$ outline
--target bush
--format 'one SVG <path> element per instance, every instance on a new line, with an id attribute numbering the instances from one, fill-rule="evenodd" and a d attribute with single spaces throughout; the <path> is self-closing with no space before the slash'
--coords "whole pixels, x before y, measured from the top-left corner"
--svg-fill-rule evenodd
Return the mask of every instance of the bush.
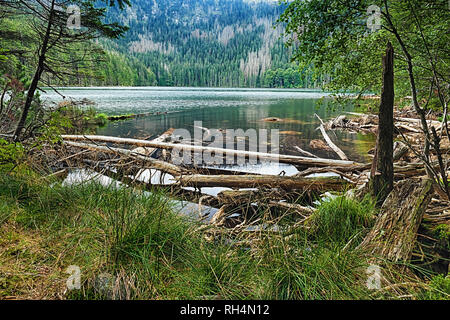
<path id="1" fill-rule="evenodd" d="M 0 139 L 0 172 L 7 172 L 11 170 L 19 163 L 22 158 L 24 154 L 24 150 L 23 146 L 19 143 L 11 143 L 3 139 Z"/>

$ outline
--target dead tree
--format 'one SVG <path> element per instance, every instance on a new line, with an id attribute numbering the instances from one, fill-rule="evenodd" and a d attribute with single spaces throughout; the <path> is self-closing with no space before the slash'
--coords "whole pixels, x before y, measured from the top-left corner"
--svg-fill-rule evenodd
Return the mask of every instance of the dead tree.
<path id="1" fill-rule="evenodd" d="M 383 57 L 383 83 L 379 113 L 379 127 L 377 141 L 376 155 L 374 159 L 375 170 L 375 174 L 371 177 L 372 181 L 372 192 L 377 199 L 377 203 L 381 205 L 393 188 L 394 175 L 393 156 L 393 143 L 394 121 L 393 111 L 394 103 L 394 51 L 390 41 L 387 46 L 386 53 Z"/>

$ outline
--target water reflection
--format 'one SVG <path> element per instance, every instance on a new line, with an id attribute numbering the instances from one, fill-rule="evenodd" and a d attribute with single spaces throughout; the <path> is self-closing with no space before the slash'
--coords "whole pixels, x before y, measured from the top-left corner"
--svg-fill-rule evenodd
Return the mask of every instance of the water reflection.
<path id="1" fill-rule="evenodd" d="M 317 91 L 297 90 L 235 89 L 185 88 L 71 88 L 61 90 L 64 95 L 79 100 L 85 98 L 97 102 L 96 108 L 101 112 L 113 115 L 118 114 L 154 112 L 150 116 L 112 123 L 98 130 L 97 134 L 126 137 L 148 138 L 158 136 L 169 128 L 188 129 L 193 135 L 194 121 L 203 121 L 202 126 L 207 128 L 228 129 L 280 129 L 280 152 L 284 154 L 300 155 L 293 146 L 297 146 L 320 157 L 338 159 L 337 155 L 330 151 L 311 149 L 309 144 L 312 139 L 323 139 L 319 130 L 315 130 L 319 124 L 313 113 L 317 113 L 322 119 L 327 120 L 340 114 L 325 107 L 317 109 L 316 104 L 317 100 L 326 95 Z M 375 139 L 373 135 L 365 135 L 340 131 L 329 133 L 331 138 L 347 155 L 352 160 L 361 162 L 368 161 L 367 151 L 373 147 Z M 58 101 L 60 97 L 52 93 L 43 94 L 44 99 Z M 272 117 L 284 120 L 280 122 L 269 122 L 261 120 Z"/>

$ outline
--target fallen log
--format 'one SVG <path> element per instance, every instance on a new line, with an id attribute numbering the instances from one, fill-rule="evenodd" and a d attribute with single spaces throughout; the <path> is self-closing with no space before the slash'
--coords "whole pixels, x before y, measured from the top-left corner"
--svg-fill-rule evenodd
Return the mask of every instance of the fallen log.
<path id="1" fill-rule="evenodd" d="M 152 184 L 139 180 L 131 178 L 120 173 L 117 173 L 105 168 L 104 169 L 100 169 L 94 166 L 89 166 L 89 168 L 100 174 L 104 175 L 113 179 L 121 182 L 125 184 L 133 187 L 137 187 L 150 192 L 161 191 L 170 195 L 170 197 L 177 200 L 186 201 L 203 205 L 211 207 L 218 208 L 223 204 L 215 197 L 210 195 L 206 195 L 199 192 L 184 189 L 175 184 L 169 185 L 164 185 Z"/>
<path id="2" fill-rule="evenodd" d="M 407 125 L 400 123 L 401 124 L 396 124 L 395 127 L 404 129 L 404 130 L 415 133 L 420 133 L 421 131 L 419 129 L 413 128 Z"/>
<path id="3" fill-rule="evenodd" d="M 283 216 L 292 214 L 305 218 L 311 215 L 315 209 L 302 206 L 297 204 L 293 204 L 286 202 L 279 202 L 268 199 L 276 199 L 280 201 L 284 198 L 281 193 L 272 191 L 268 194 L 264 192 L 253 190 L 226 190 L 219 193 L 217 197 L 206 195 L 196 191 L 188 190 L 182 188 L 178 185 L 155 185 L 126 176 L 121 173 L 114 172 L 106 168 L 101 169 L 97 166 L 93 165 L 88 166 L 96 172 L 121 182 L 129 186 L 136 187 L 151 192 L 156 192 L 161 191 L 168 195 L 172 199 L 191 202 L 199 205 L 199 212 L 202 212 L 202 207 L 205 206 L 223 209 L 215 214 L 213 220 L 223 219 L 222 223 L 226 220 L 225 213 L 225 209 L 228 214 L 238 212 L 249 221 L 257 217 L 255 215 L 256 211 L 249 207 L 255 208 L 260 207 L 275 208 L 283 212 Z M 200 215 L 201 220 L 206 217 Z"/>
<path id="4" fill-rule="evenodd" d="M 137 147 L 131 151 L 138 153 L 148 157 L 152 157 L 154 154 L 158 149 L 158 148 Z M 168 141 L 166 140 L 169 139 L 173 133 L 175 129 L 174 128 L 170 128 L 161 135 L 158 137 L 150 141 L 156 143 Z"/>
<path id="5" fill-rule="evenodd" d="M 50 181 L 55 178 L 63 180 L 64 179 L 67 177 L 68 173 L 67 169 L 63 169 L 53 173 L 46 176 L 41 177 L 40 179 L 48 181 Z"/>
<path id="6" fill-rule="evenodd" d="M 121 138 L 106 136 L 86 135 L 63 135 L 62 137 L 64 141 L 94 141 L 121 144 L 126 144 L 144 147 L 151 147 L 165 149 L 175 149 L 200 152 L 207 151 L 213 153 L 230 155 L 244 157 L 249 157 L 275 161 L 282 163 L 313 166 L 335 166 L 350 167 L 358 164 L 353 161 L 336 160 L 319 158 L 312 158 L 296 156 L 265 153 L 246 151 L 218 148 L 199 146 L 193 145 L 156 142 L 126 138 Z"/>
<path id="7" fill-rule="evenodd" d="M 306 155 L 308 157 L 314 158 L 318 158 L 317 156 L 309 152 L 304 150 L 297 146 L 294 146 L 295 149 L 302 154 Z"/>
<path id="8" fill-rule="evenodd" d="M 403 122 L 407 122 L 412 123 L 419 125 L 421 124 L 421 120 L 419 119 L 413 118 L 395 117 L 394 119 L 397 121 Z M 435 128 L 436 130 L 440 129 L 440 128 L 442 124 L 441 122 L 434 120 L 426 120 L 427 124 L 430 126 L 436 127 Z"/>
<path id="9" fill-rule="evenodd" d="M 395 117 L 394 116 L 394 120 L 398 122 L 406 122 L 413 123 L 419 125 L 421 124 L 421 119 L 415 118 Z M 431 126 L 435 127 L 436 130 L 440 129 L 442 123 L 438 121 L 434 120 L 426 120 L 427 124 Z M 373 118 L 377 118 L 377 115 L 359 113 L 355 112 L 347 112 L 345 113 L 357 116 L 365 116 Z"/>
<path id="10" fill-rule="evenodd" d="M 326 132 L 323 122 L 320 117 L 316 114 L 314 115 L 319 119 L 321 123 L 319 127 L 320 130 L 325 140 L 330 147 L 342 160 L 347 161 L 348 161 L 348 158 L 342 150 L 334 144 Z"/>
<path id="11" fill-rule="evenodd" d="M 301 189 L 305 189 L 313 191 L 340 191 L 346 189 L 351 183 L 342 179 L 334 177 L 328 177 L 308 178 L 289 176 L 259 176 L 255 175 L 237 176 L 231 176 L 219 175 L 215 176 L 201 175 L 187 175 L 178 177 L 177 180 L 181 186 L 188 187 L 194 187 L 198 188 L 205 187 L 218 187 L 241 188 L 253 188 L 258 187 L 279 188 L 287 190 Z"/>
<path id="12" fill-rule="evenodd" d="M 424 216 L 427 207 L 432 198 L 433 190 L 432 181 L 428 179 L 423 181 L 410 179 L 401 182 L 396 185 L 383 204 L 380 215 L 379 215 L 373 228 L 358 247 L 369 251 L 372 255 L 395 262 L 400 261 L 408 261 L 411 257 L 414 248 L 418 230 Z"/>
<path id="13" fill-rule="evenodd" d="M 393 161 L 397 161 L 401 159 L 403 156 L 407 154 L 409 150 L 408 146 L 404 143 L 400 141 L 396 141 L 394 144 Z"/>
<path id="14" fill-rule="evenodd" d="M 141 155 L 129 150 L 89 144 L 73 142 L 69 141 L 63 141 L 66 145 L 79 148 L 87 149 L 99 152 L 118 154 L 130 157 L 133 157 L 137 159 L 145 162 L 153 168 L 171 174 L 175 176 L 182 174 L 183 170 L 179 167 L 169 163 Z"/>
<path id="15" fill-rule="evenodd" d="M 287 214 L 292 212 L 297 214 L 304 218 L 305 218 L 311 215 L 315 212 L 315 209 L 310 208 L 297 204 L 293 204 L 285 202 L 269 201 L 269 206 L 278 208 L 284 210 L 286 210 Z"/>

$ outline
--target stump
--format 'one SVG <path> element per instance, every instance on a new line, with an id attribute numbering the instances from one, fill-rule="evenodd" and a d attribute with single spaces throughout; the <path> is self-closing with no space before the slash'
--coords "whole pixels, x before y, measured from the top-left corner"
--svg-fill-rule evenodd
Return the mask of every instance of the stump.
<path id="1" fill-rule="evenodd" d="M 359 246 L 360 248 L 369 250 L 375 256 L 393 261 L 408 261 L 411 257 L 412 252 L 417 238 L 417 232 L 422 220 L 427 207 L 432 198 L 433 190 L 432 180 L 425 180 L 423 181 L 410 179 L 399 182 L 388 196 L 383 205 L 380 213 L 373 228 Z"/>

